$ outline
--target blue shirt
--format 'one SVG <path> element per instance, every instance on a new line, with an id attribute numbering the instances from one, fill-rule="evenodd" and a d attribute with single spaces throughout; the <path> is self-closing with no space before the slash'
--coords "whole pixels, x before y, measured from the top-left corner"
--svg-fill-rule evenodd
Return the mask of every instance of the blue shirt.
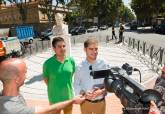
<path id="1" fill-rule="evenodd" d="M 82 61 L 77 67 L 75 72 L 74 81 L 74 86 L 75 94 L 78 95 L 80 94 L 80 91 L 89 91 L 93 89 L 101 84 L 105 83 L 104 82 L 104 78 L 98 79 L 93 79 L 93 78 L 90 74 L 91 70 L 89 68 L 91 65 L 92 67 L 93 72 L 95 70 L 101 70 L 109 68 L 109 65 L 105 63 L 105 61 L 98 59 L 92 64 L 88 63 L 88 61 L 86 60 Z M 103 96 L 99 96 L 95 99 L 99 99 L 105 97 Z"/>

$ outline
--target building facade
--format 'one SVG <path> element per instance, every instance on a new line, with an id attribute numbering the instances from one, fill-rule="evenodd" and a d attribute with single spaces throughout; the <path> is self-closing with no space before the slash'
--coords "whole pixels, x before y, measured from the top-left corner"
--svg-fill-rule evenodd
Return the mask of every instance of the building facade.
<path id="1" fill-rule="evenodd" d="M 2 5 L 0 11 L 0 28 L 9 27 L 13 26 L 14 25 L 25 25 L 30 24 L 34 26 L 37 30 L 40 29 L 39 31 L 43 31 L 42 30 L 41 28 L 44 28 L 45 30 L 45 26 L 47 29 L 47 26 L 51 26 L 55 23 L 54 22 L 50 22 L 46 13 L 43 11 L 47 9 L 45 7 L 41 5 L 41 1 L 39 0 L 38 0 L 36 1 L 27 2 L 26 4 L 22 4 L 23 9 L 19 9 L 21 8 L 17 6 L 19 5 L 14 5 L 6 6 Z M 72 11 L 67 8 L 62 7 L 58 7 L 52 6 L 52 14 L 55 14 L 55 12 L 62 13 L 64 14 Z"/>

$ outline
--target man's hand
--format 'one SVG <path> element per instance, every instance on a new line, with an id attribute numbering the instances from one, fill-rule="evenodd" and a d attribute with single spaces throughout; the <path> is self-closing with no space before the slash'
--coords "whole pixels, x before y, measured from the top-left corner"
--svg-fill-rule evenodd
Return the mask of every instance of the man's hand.
<path id="1" fill-rule="evenodd" d="M 93 99 L 93 91 L 87 91 L 84 96 L 85 96 L 86 99 L 91 100 Z"/>
<path id="2" fill-rule="evenodd" d="M 150 103 L 150 107 L 149 114 L 160 114 L 160 112 L 155 103 L 153 102 L 155 101 L 151 101 Z"/>
<path id="3" fill-rule="evenodd" d="M 106 90 L 105 89 L 95 88 L 94 89 L 94 90 L 86 92 L 85 97 L 86 99 L 91 100 L 95 99 L 96 97 L 102 95 L 106 93 Z"/>
<path id="4" fill-rule="evenodd" d="M 94 99 L 98 96 L 105 94 L 105 89 L 103 89 L 97 88 L 99 89 L 95 89 L 93 92 L 93 99 Z"/>
<path id="5" fill-rule="evenodd" d="M 76 104 L 81 104 L 85 99 L 85 97 L 81 95 L 78 95 L 80 96 L 76 96 L 73 100 L 73 103 Z"/>

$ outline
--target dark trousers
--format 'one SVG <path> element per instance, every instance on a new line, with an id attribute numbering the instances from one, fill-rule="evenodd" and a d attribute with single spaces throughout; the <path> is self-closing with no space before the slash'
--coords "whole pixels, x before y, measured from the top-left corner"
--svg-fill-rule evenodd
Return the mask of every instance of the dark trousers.
<path id="1" fill-rule="evenodd" d="M 112 32 L 112 41 L 115 37 L 116 40 L 117 38 L 115 34 L 115 32 Z"/>
<path id="2" fill-rule="evenodd" d="M 123 40 L 123 32 L 120 32 L 119 35 L 119 42 L 122 42 Z"/>

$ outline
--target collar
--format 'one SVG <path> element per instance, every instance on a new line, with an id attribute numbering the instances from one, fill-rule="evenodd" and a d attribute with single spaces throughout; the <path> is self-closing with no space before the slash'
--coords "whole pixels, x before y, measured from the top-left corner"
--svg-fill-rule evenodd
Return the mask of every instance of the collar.
<path id="1" fill-rule="evenodd" d="M 97 59 L 91 64 L 91 63 L 90 64 L 86 58 L 84 62 L 86 63 L 84 64 L 90 65 L 88 66 L 96 64 L 97 60 Z"/>
<path id="2" fill-rule="evenodd" d="M 57 60 L 56 55 L 57 54 L 53 55 L 53 57 L 55 60 L 61 63 L 59 60 Z M 69 57 L 65 56 L 64 58 L 64 62 L 69 60 Z"/>

